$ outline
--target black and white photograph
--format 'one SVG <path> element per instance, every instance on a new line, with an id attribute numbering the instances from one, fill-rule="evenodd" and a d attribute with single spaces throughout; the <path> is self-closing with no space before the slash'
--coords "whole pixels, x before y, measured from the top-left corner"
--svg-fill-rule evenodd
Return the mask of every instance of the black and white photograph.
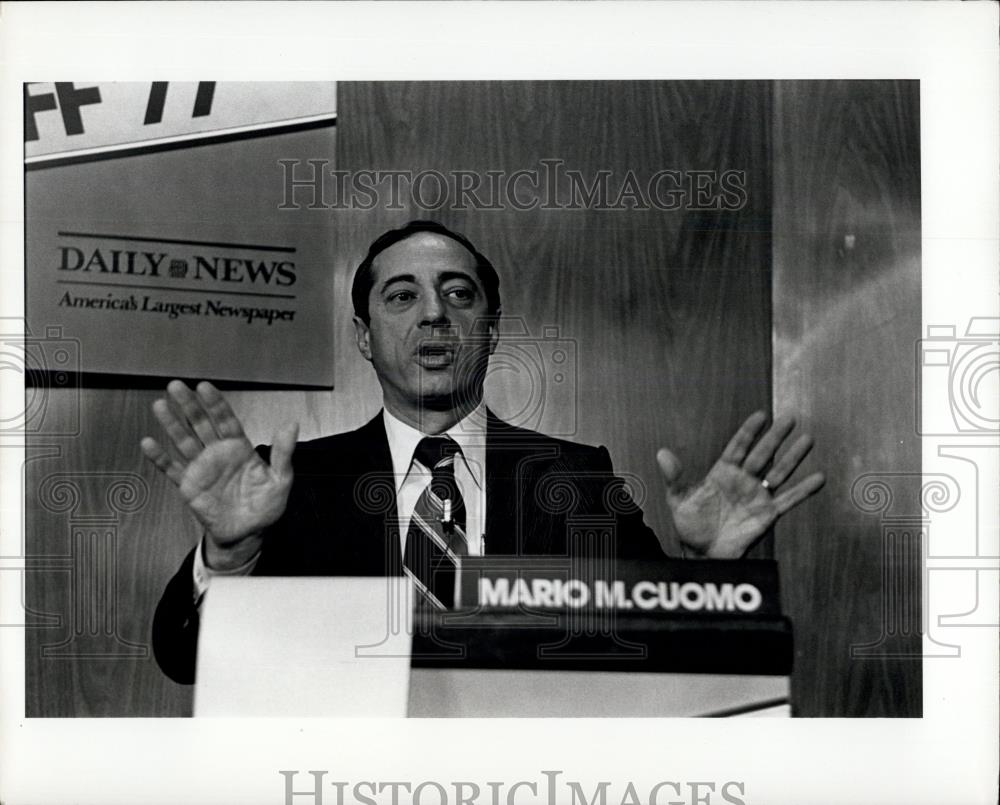
<path id="1" fill-rule="evenodd" d="M 4 286 L 19 297 L 4 309 L 4 533 L 3 650 L 6 748 L 23 731 L 22 759 L 49 741 L 57 761 L 100 734 L 123 750 L 121 786 L 90 762 L 99 782 L 78 801 L 191 801 L 486 803 L 940 802 L 945 778 L 975 764 L 951 802 L 995 801 L 998 396 L 1000 323 L 997 295 L 996 123 L 955 143 L 940 52 L 927 43 L 891 66 L 866 34 L 875 68 L 861 70 L 843 43 L 843 65 L 799 69 L 797 45 L 748 69 L 711 68 L 712 43 L 688 66 L 680 37 L 645 70 L 612 66 L 643 19 L 734 4 L 590 4 L 579 42 L 545 38 L 574 4 L 504 4 L 537 23 L 516 36 L 499 3 L 420 4 L 397 20 L 394 3 L 316 5 L 342 55 L 304 54 L 324 39 L 318 29 L 295 38 L 309 4 L 225 3 L 179 11 L 214 27 L 199 35 L 155 2 L 163 27 L 149 65 L 107 53 L 92 71 L 78 53 L 47 62 L 16 47 L 3 92 L 13 125 L 4 143 Z M 54 42 L 74 18 L 100 41 L 82 9 L 28 3 L 0 24 Z M 280 53 L 227 66 L 202 54 L 179 70 L 161 45 L 214 41 L 227 53 L 267 35 Z M 13 803 L 68 801 L 0 760 L 0 799 Z M 969 21 L 997 15 L 971 4 L 947 19 L 977 66 L 997 57 Z M 969 733 L 988 758 L 958 757 L 941 724 L 985 694 Z M 747 29 L 770 41 L 763 10 L 786 8 L 801 32 L 800 3 L 743 3 Z M 107 40 L 123 43 L 143 4 L 78 4 L 124 26 Z M 833 17 L 850 4 L 875 28 L 893 3 L 817 4 Z M 489 70 L 486 41 L 509 60 L 536 59 L 530 69 Z M 921 770 L 917 742 L 948 750 L 939 767 Z M 229 20 L 225 6 L 276 26 L 266 33 Z M 579 69 L 592 41 L 608 42 L 597 69 Z M 930 17 L 905 13 L 915 32 L 935 43 Z M 979 73 L 970 95 L 985 101 L 997 77 Z M 132 798 L 124 779 L 163 779 Z M 719 34 L 739 38 L 736 13 Z"/>

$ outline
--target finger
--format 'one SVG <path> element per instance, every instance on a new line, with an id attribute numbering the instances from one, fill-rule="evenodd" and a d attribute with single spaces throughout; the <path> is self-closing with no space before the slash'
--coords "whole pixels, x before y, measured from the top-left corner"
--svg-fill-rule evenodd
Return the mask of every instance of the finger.
<path id="1" fill-rule="evenodd" d="M 742 465 L 747 472 L 758 476 L 773 459 L 776 453 L 795 425 L 795 420 L 791 417 L 778 417 L 767 431 L 760 439 L 747 456 Z"/>
<path id="2" fill-rule="evenodd" d="M 740 466 L 747 454 L 747 453 L 767 419 L 766 413 L 758 410 L 751 414 L 739 428 L 725 448 L 720 459 Z"/>
<path id="3" fill-rule="evenodd" d="M 197 394 L 214 427 L 215 431 L 220 438 L 245 438 L 245 433 L 241 423 L 225 398 L 215 386 L 207 381 L 200 382 L 196 389 Z"/>
<path id="4" fill-rule="evenodd" d="M 811 450 L 814 444 L 811 436 L 804 434 L 798 438 L 767 473 L 766 478 L 770 487 L 775 489 L 785 482 L 794 472 Z"/>
<path id="5" fill-rule="evenodd" d="M 168 393 L 180 408 L 194 432 L 205 446 L 214 442 L 219 438 L 204 406 L 199 398 L 186 384 L 179 380 L 173 380 L 167 386 Z"/>
<path id="6" fill-rule="evenodd" d="M 160 398 L 153 403 L 152 408 L 154 415 L 167 434 L 180 456 L 188 461 L 192 460 L 203 450 L 203 444 L 175 414 L 167 400 Z"/>
<path id="7" fill-rule="evenodd" d="M 139 444 L 143 453 L 170 481 L 179 487 L 184 468 L 178 462 L 174 461 L 163 447 L 154 439 L 150 437 L 144 437 Z"/>
<path id="8" fill-rule="evenodd" d="M 276 435 L 271 452 L 271 466 L 281 479 L 290 479 L 292 474 L 292 454 L 295 448 L 298 434 L 298 423 L 293 423 L 284 428 Z"/>
<path id="9" fill-rule="evenodd" d="M 825 483 L 825 476 L 820 472 L 812 474 L 790 488 L 782 492 L 773 499 L 778 512 L 779 517 L 796 506 L 820 490 Z"/>
<path id="10" fill-rule="evenodd" d="M 659 468 L 667 484 L 667 489 L 668 499 L 675 499 L 679 497 L 680 489 L 680 480 L 682 469 L 681 463 L 674 453 L 665 448 L 661 448 L 657 453 L 656 457 Z"/>

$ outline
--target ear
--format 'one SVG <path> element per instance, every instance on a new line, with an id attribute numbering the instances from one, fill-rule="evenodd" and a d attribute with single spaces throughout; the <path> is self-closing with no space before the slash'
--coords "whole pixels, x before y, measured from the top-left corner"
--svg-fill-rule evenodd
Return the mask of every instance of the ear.
<path id="1" fill-rule="evenodd" d="M 489 336 L 489 354 L 493 356 L 499 340 L 499 322 L 502 315 L 502 311 L 499 307 L 491 318 L 488 326 Z"/>
<path id="2" fill-rule="evenodd" d="M 372 355 L 370 345 L 370 327 L 355 314 L 352 319 L 354 325 L 357 345 L 360 352 L 366 360 L 371 361 Z"/>

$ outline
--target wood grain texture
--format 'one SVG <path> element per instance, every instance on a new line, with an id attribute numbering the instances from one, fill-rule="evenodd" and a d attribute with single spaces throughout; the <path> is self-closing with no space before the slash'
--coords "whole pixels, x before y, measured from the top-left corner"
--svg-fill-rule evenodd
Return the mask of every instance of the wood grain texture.
<path id="1" fill-rule="evenodd" d="M 334 274 L 336 388 L 331 392 L 247 391 L 228 394 L 253 441 L 270 441 L 276 428 L 291 417 L 299 420 L 303 439 L 359 426 L 381 407 L 374 374 L 355 348 L 349 296 L 352 273 L 375 235 L 415 217 L 432 217 L 467 234 L 498 267 L 509 336 L 488 383 L 488 400 L 498 413 L 545 432 L 609 447 L 617 469 L 631 479 L 651 524 L 669 551 L 675 550 L 655 457 L 656 447 L 668 444 L 681 456 L 692 479 L 705 470 L 749 411 L 771 407 L 771 247 L 770 86 L 765 82 L 460 82 L 452 83 L 341 83 L 335 164 L 340 170 L 516 171 L 538 169 L 542 158 L 560 159 L 588 179 L 609 170 L 617 187 L 631 169 L 643 184 L 658 169 L 746 171 L 747 204 L 737 211 L 574 209 L 423 210 L 407 202 L 402 208 L 299 210 L 303 227 L 329 226 L 334 232 L 329 268 Z M 140 437 L 158 432 L 149 408 L 157 393 L 130 389 L 88 389 L 82 393 L 82 433 L 60 441 L 62 456 L 29 463 L 26 494 L 30 548 L 41 556 L 69 552 L 69 515 L 49 511 L 37 502 L 40 487 L 52 472 L 123 472 L 139 474 L 148 487 L 148 502 L 117 522 L 118 632 L 127 640 L 147 644 L 152 611 L 163 587 L 199 534 L 171 488 L 144 464 L 137 447 Z M 28 637 L 27 713 L 34 716 L 180 716 L 190 711 L 190 692 L 161 676 L 152 659 L 43 659 L 40 632 Z M 72 592 L 65 574 L 43 573 L 29 580 L 29 600 L 41 611 L 69 615 Z M 70 395 L 54 395 L 52 416 L 69 418 L 74 402 Z M 557 346 L 576 358 L 565 371 L 553 361 Z M 87 505 L 99 505 L 101 492 L 89 489 Z M 46 633 L 45 640 L 70 628 L 65 624 Z M 316 159 L 331 158 L 318 143 Z M 128 159 L 116 166 L 127 177 Z"/>
<path id="2" fill-rule="evenodd" d="M 797 412 L 817 440 L 817 462 L 828 474 L 827 486 L 816 498 L 778 524 L 776 551 L 782 570 L 786 611 L 795 622 L 797 647 L 793 694 L 797 714 L 808 716 L 920 716 L 922 702 L 920 639 L 913 616 L 919 617 L 920 443 L 914 428 L 914 345 L 920 334 L 919 83 L 882 81 L 852 82 L 777 82 L 775 93 L 774 319 L 774 382 L 776 411 Z M 854 481 L 871 472 L 882 479 L 888 492 L 885 511 L 865 511 L 852 496 Z M 911 616 L 903 622 L 891 617 L 903 609 Z M 898 631 L 892 639 L 879 641 L 889 627 Z"/>
<path id="3" fill-rule="evenodd" d="M 770 176 L 767 133 L 770 88 L 765 83 L 715 82 L 465 82 L 341 85 L 344 114 L 383 120 L 383 126 L 354 125 L 347 116 L 339 133 L 340 154 L 348 165 L 405 166 L 418 170 L 514 171 L 541 168 L 540 159 L 558 159 L 589 178 L 608 170 L 614 187 L 631 169 L 643 184 L 658 170 L 747 170 L 748 204 L 738 212 L 605 209 L 404 210 L 351 213 L 364 222 L 355 251 L 361 254 L 372 232 L 424 214 L 466 233 L 498 267 L 505 315 L 536 341 L 548 330 L 569 341 L 577 361 L 575 404 L 564 404 L 564 389 L 555 387 L 551 363 L 532 376 L 522 360 L 520 373 L 498 360 L 488 381 L 488 401 L 501 415 L 551 434 L 609 446 L 617 468 L 644 486 L 646 518 L 674 551 L 655 455 L 656 446 L 669 445 L 683 458 L 692 478 L 705 471 L 737 424 L 754 408 L 770 406 Z M 528 402 L 532 392 L 557 402 L 537 407 Z M 559 185 L 562 199 L 569 196 L 567 182 Z"/>

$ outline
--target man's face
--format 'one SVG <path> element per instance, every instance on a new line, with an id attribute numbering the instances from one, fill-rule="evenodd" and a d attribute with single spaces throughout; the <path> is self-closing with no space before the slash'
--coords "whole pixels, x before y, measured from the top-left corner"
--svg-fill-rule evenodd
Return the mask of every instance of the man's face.
<path id="1" fill-rule="evenodd" d="M 373 263 L 373 285 L 369 295 L 370 325 L 354 318 L 359 349 L 375 368 L 387 406 L 417 415 L 421 409 L 450 410 L 475 404 L 480 397 L 487 362 L 496 345 L 496 328 L 488 314 L 487 299 L 475 267 L 475 259 L 461 244 L 445 236 L 423 232 L 411 236 L 380 253 Z"/>

